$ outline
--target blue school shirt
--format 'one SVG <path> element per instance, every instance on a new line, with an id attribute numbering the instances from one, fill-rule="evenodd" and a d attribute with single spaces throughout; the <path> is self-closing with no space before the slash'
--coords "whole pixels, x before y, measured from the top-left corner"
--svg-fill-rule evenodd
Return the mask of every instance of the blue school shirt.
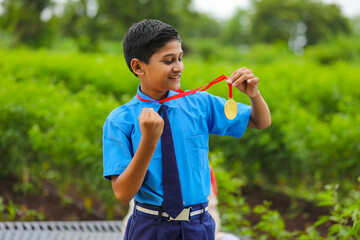
<path id="1" fill-rule="evenodd" d="M 209 148 L 208 143 L 210 134 L 231 136 L 240 138 L 246 130 L 250 116 L 250 106 L 238 103 L 238 113 L 235 119 L 229 120 L 225 117 L 224 110 L 225 99 L 210 94 L 206 92 L 198 92 L 198 93 L 163 103 L 169 107 L 167 111 L 172 131 L 183 199 L 185 206 L 207 202 L 210 191 L 210 173 L 208 156 Z M 138 118 L 143 108 L 153 108 L 155 112 L 159 111 L 161 103 L 145 102 L 140 100 L 135 96 L 131 101 L 111 111 L 103 127 L 103 174 L 106 179 L 111 180 L 111 175 L 120 175 L 126 168 L 132 159 L 140 143 L 141 135 Z M 163 201 L 162 168 L 161 139 L 160 139 L 150 162 L 141 188 L 135 196 L 135 200 L 142 203 L 161 206 Z M 142 99 L 153 100 L 141 92 L 139 87 L 137 92 Z M 179 93 L 169 90 L 168 97 Z"/>

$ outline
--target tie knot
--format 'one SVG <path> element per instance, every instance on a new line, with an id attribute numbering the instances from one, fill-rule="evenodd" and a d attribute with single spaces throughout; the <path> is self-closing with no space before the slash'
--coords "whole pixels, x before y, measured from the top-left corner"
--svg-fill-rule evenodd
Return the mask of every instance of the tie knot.
<path id="1" fill-rule="evenodd" d="M 163 112 L 166 112 L 168 108 L 168 106 L 167 106 L 163 104 L 162 104 L 160 108 Z"/>

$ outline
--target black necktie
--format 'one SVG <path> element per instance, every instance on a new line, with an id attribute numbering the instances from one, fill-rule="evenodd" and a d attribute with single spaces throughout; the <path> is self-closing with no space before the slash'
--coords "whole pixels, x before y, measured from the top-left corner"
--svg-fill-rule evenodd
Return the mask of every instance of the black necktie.
<path id="1" fill-rule="evenodd" d="M 163 184 L 163 210 L 167 213 L 173 218 L 175 218 L 180 214 L 184 207 L 183 204 L 181 189 L 178 170 L 176 159 L 174 146 L 170 124 L 167 113 L 167 106 L 163 105 L 160 108 L 163 112 L 164 127 L 163 132 L 161 138 L 162 160 L 162 170 L 163 178 L 162 176 Z"/>

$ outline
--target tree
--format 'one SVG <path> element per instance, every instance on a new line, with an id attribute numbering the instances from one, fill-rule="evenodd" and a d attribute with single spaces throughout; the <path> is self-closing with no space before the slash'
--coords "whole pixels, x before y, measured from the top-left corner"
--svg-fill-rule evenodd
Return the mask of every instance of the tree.
<path id="1" fill-rule="evenodd" d="M 69 37 L 75 39 L 78 45 L 79 50 L 86 52 L 89 51 L 96 51 L 100 50 L 100 41 L 104 32 L 104 28 L 101 23 L 97 8 L 97 4 L 96 0 L 81 0 L 77 1 L 69 0 L 65 5 L 64 14 L 61 19 L 61 23 L 62 35 L 65 37 Z M 90 10 L 90 6 L 94 4 L 94 10 Z"/>
<path id="2" fill-rule="evenodd" d="M 359 16 L 353 17 L 351 20 L 351 25 L 352 33 L 355 35 L 360 35 L 360 14 Z"/>
<path id="3" fill-rule="evenodd" d="M 253 0 L 253 4 L 255 11 L 252 21 L 252 28 L 251 32 L 252 36 L 255 41 L 261 41 L 270 43 L 275 41 L 278 39 L 287 41 L 300 35 L 306 37 L 307 44 L 315 44 L 320 41 L 327 40 L 340 33 L 346 34 L 350 33 L 350 29 L 348 21 L 341 13 L 339 7 L 333 4 L 325 4 L 319 1 L 315 0 Z"/>
<path id="4" fill-rule="evenodd" d="M 4 11 L 0 18 L 0 26 L 7 31 L 14 35 L 15 39 L 15 46 L 24 43 L 33 47 L 37 47 L 51 44 L 52 38 L 53 40 L 54 33 L 51 27 L 52 23 L 51 21 L 46 22 L 41 19 L 41 13 L 48 7 L 52 5 L 52 0 L 4 0 L 2 4 Z"/>
<path id="5" fill-rule="evenodd" d="M 103 22 L 107 26 L 106 30 L 108 36 L 112 38 L 122 38 L 127 29 L 134 23 L 146 19 L 157 19 L 167 23 L 177 28 L 177 27 L 181 26 L 184 16 L 188 16 L 191 0 L 179 0 L 175 1 L 171 0 L 159 0 L 155 1 L 147 0 L 124 0 L 120 1 L 116 0 L 98 0 L 99 8 L 99 17 L 103 18 Z"/>
<path id="6" fill-rule="evenodd" d="M 191 10 L 191 0 L 156 0 L 158 1 L 147 0 L 67 0 L 64 6 L 64 12 L 60 15 L 57 11 L 55 0 L 3 0 L 2 4 L 4 12 L 0 17 L 0 26 L 15 36 L 17 44 L 25 43 L 36 47 L 49 45 L 57 32 L 62 37 L 67 37 L 75 39 L 80 50 L 85 51 L 95 51 L 100 50 L 100 42 L 105 39 L 108 40 L 117 40 L 121 41 L 126 31 L 133 23 L 138 22 L 144 19 L 158 19 L 175 27 L 183 38 L 194 37 L 202 38 L 205 37 L 219 37 L 220 27 L 218 22 L 209 16 Z M 49 17 L 48 19 L 44 19 L 45 12 Z"/>
<path id="7" fill-rule="evenodd" d="M 80 50 L 87 51 L 99 50 L 99 43 L 101 39 L 114 40 L 121 40 L 129 27 L 134 23 L 142 20 L 151 18 L 160 20 L 170 24 L 175 27 L 179 26 L 184 14 L 187 14 L 191 0 L 178 0 L 180 1 L 164 0 L 153 1 L 145 0 L 77 0 L 79 1 L 69 0 L 65 7 L 65 13 L 61 21 L 64 36 L 68 36 L 77 40 Z M 97 13 L 89 14 L 89 6 L 95 4 Z"/>
<path id="8" fill-rule="evenodd" d="M 246 10 L 238 9 L 236 13 L 226 22 L 224 27 L 222 31 L 221 37 L 223 42 L 232 44 L 236 45 L 243 44 L 248 44 L 250 40 L 249 37 L 250 32 L 251 28 L 250 14 Z"/>

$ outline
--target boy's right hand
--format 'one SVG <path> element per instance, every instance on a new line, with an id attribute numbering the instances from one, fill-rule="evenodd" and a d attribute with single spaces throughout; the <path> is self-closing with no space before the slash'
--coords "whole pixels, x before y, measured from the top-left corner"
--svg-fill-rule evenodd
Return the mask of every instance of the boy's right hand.
<path id="1" fill-rule="evenodd" d="M 163 131 L 164 123 L 163 119 L 158 113 L 153 110 L 153 108 L 143 108 L 141 113 L 138 119 L 139 120 L 140 130 L 142 134 L 142 139 L 146 141 L 148 142 L 146 143 L 157 145 L 157 143 L 161 136 Z"/>

